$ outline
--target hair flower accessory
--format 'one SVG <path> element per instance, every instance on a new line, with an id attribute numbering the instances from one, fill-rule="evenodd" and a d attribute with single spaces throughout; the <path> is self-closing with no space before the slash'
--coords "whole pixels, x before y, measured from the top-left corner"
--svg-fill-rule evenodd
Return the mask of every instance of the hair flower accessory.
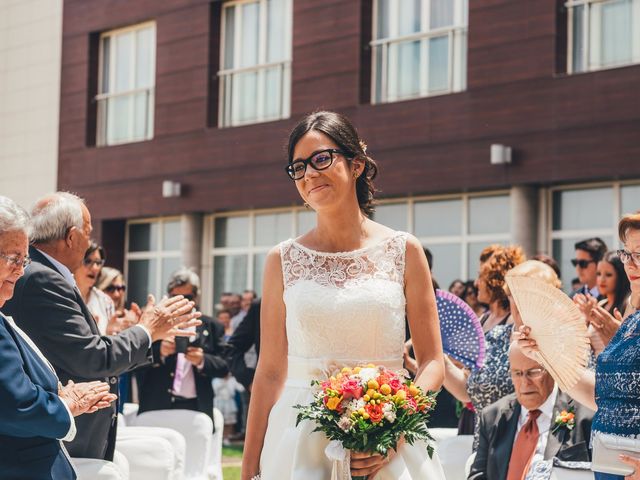
<path id="1" fill-rule="evenodd" d="M 574 407 L 571 407 L 567 410 L 563 410 L 556 415 L 554 422 L 554 427 L 551 433 L 554 433 L 560 429 L 566 429 L 570 431 L 575 427 L 575 411 Z"/>
<path id="2" fill-rule="evenodd" d="M 367 145 L 363 140 L 359 140 L 359 145 L 364 154 L 366 155 L 367 151 Z"/>

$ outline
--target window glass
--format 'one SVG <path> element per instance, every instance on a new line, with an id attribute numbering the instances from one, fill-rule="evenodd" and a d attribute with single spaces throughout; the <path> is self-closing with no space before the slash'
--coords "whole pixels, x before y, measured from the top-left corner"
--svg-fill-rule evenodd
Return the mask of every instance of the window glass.
<path id="1" fill-rule="evenodd" d="M 434 278 L 438 283 L 441 289 L 446 290 L 451 282 L 455 279 L 460 277 L 461 273 L 461 246 L 458 242 L 451 244 L 426 244 L 433 255 L 433 265 L 432 274 Z"/>
<path id="2" fill-rule="evenodd" d="M 630 185 L 621 187 L 621 215 L 629 213 L 634 213 L 640 211 L 640 185 Z"/>
<path id="3" fill-rule="evenodd" d="M 243 34 L 241 48 L 240 67 L 252 66 L 258 64 L 259 38 L 259 3 L 254 3 L 242 4 L 242 30 Z"/>
<path id="4" fill-rule="evenodd" d="M 613 228 L 613 188 L 607 187 L 590 189 L 554 191 L 553 196 L 553 230 L 570 230 L 604 228 Z"/>
<path id="5" fill-rule="evenodd" d="M 448 69 L 449 57 L 449 40 L 448 36 L 442 36 L 429 39 L 429 91 L 434 92 L 446 90 L 449 88 L 449 73 Z"/>
<path id="6" fill-rule="evenodd" d="M 216 217 L 214 226 L 215 232 L 215 238 L 214 245 L 216 248 L 221 247 L 231 247 L 248 246 L 249 242 L 249 218 L 246 216 L 237 216 L 233 217 Z"/>
<path id="7" fill-rule="evenodd" d="M 430 5 L 430 27 L 433 29 L 454 25 L 454 2 L 450 0 L 431 0 Z"/>
<path id="8" fill-rule="evenodd" d="M 253 259 L 254 263 L 253 280 L 253 288 L 256 292 L 259 297 L 262 296 L 263 277 L 264 273 L 264 267 L 267 253 L 260 253 L 254 255 Z"/>
<path id="9" fill-rule="evenodd" d="M 150 251 L 157 250 L 158 246 L 158 230 L 159 228 L 157 223 L 133 223 L 129 225 L 129 240 L 128 251 L 131 252 Z"/>
<path id="10" fill-rule="evenodd" d="M 416 202 L 414 205 L 414 234 L 419 237 L 430 236 L 461 235 L 462 231 L 462 201 L 458 199 L 446 200 L 422 202 Z"/>
<path id="11" fill-rule="evenodd" d="M 222 292 L 229 291 L 239 293 L 247 288 L 247 277 L 248 255 L 229 255 L 227 256 L 218 256 L 214 257 L 214 302 L 218 303 Z"/>
<path id="12" fill-rule="evenodd" d="M 161 292 L 159 292 L 159 298 L 167 293 L 167 288 L 170 276 L 173 273 L 179 269 L 183 266 L 182 262 L 180 258 L 170 257 L 162 258 L 161 265 L 162 265 L 160 286 Z"/>
<path id="13" fill-rule="evenodd" d="M 631 61 L 632 31 L 632 19 L 631 0 L 616 0 L 618 1 L 603 2 L 601 5 L 601 16 L 600 20 L 601 34 L 602 65 L 614 65 L 629 62 Z"/>
<path id="14" fill-rule="evenodd" d="M 395 230 L 406 231 L 407 229 L 407 212 L 408 208 L 406 203 L 401 203 L 399 204 L 387 204 L 377 205 L 373 217 L 375 221 Z"/>
<path id="15" fill-rule="evenodd" d="M 289 212 L 282 213 L 255 215 L 255 245 L 262 246 L 273 246 L 282 241 L 291 237 L 292 225 L 292 214 Z"/>
<path id="16" fill-rule="evenodd" d="M 133 46 L 134 34 L 131 32 L 127 32 L 115 37 L 116 47 L 115 92 L 121 92 L 129 90 L 132 88 L 132 74 L 131 69 L 133 61 L 132 55 L 133 51 Z"/>
<path id="17" fill-rule="evenodd" d="M 508 240 L 487 240 L 489 241 L 474 242 L 468 243 L 467 269 L 469 280 L 472 280 L 478 277 L 480 261 L 479 261 L 480 255 L 483 249 L 492 244 L 506 245 L 510 243 Z"/>
<path id="18" fill-rule="evenodd" d="M 510 233 L 510 203 L 509 196 L 503 195 L 501 196 L 473 197 L 469 198 L 469 233 L 473 234 Z"/>
<path id="19" fill-rule="evenodd" d="M 128 301 L 132 301 L 137 303 L 142 306 L 146 305 L 147 294 L 151 293 L 157 296 L 159 292 L 156 291 L 157 260 L 153 259 L 143 259 L 139 260 L 128 260 L 127 285 L 127 297 Z"/>
<path id="20" fill-rule="evenodd" d="M 303 211 L 297 211 L 298 219 L 298 223 L 296 235 L 301 235 L 313 229 L 316 225 L 316 215 L 314 211 L 310 210 Z"/>
<path id="21" fill-rule="evenodd" d="M 180 220 L 175 220 L 173 221 L 167 221 L 163 222 L 163 251 L 169 251 L 180 250 L 181 246 L 181 224 Z"/>
<path id="22" fill-rule="evenodd" d="M 224 8 L 225 21 L 224 26 L 225 30 L 224 51 L 224 69 L 232 69 L 234 65 L 234 49 L 235 41 L 234 43 L 235 27 L 235 16 L 236 8 Z"/>

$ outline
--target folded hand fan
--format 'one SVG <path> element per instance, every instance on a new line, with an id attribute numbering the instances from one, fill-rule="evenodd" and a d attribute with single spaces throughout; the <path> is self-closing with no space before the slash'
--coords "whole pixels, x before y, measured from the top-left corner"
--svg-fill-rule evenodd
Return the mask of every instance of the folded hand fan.
<path id="1" fill-rule="evenodd" d="M 436 290 L 436 297 L 437 307 L 440 323 L 440 328 L 444 352 L 448 355 L 464 364 L 467 368 L 476 369 L 482 367 L 485 353 L 485 342 L 483 330 L 478 318 L 469 305 L 452 293 L 441 290 Z"/>
<path id="2" fill-rule="evenodd" d="M 579 309 L 567 295 L 559 289 L 539 279 L 521 276 L 507 276 L 506 281 L 524 324 L 531 328 L 530 337 L 536 341 L 539 348 L 538 357 L 539 362 L 552 376 L 564 392 L 576 385 L 586 367 L 590 348 L 587 327 Z"/>

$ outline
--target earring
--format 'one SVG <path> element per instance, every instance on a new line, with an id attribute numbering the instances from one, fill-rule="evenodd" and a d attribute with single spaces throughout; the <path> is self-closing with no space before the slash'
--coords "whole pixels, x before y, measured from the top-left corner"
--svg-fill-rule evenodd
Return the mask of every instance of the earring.
<path id="1" fill-rule="evenodd" d="M 304 202 L 304 208 L 308 210 L 310 209 L 310 205 L 308 203 Z"/>
<path id="2" fill-rule="evenodd" d="M 354 171 L 353 174 L 353 178 L 356 179 L 360 176 L 359 175 L 358 171 Z"/>

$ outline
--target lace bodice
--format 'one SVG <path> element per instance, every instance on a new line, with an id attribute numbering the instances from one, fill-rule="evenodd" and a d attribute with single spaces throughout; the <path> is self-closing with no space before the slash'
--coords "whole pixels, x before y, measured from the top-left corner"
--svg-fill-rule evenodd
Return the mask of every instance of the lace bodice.
<path id="1" fill-rule="evenodd" d="M 373 362 L 377 360 L 402 359 L 405 325 L 404 271 L 407 233 L 396 232 L 393 236 L 373 246 L 350 252 L 328 253 L 311 250 L 290 239 L 280 244 L 284 285 L 284 300 L 286 307 L 286 329 L 290 356 L 312 359 L 347 360 Z"/>

